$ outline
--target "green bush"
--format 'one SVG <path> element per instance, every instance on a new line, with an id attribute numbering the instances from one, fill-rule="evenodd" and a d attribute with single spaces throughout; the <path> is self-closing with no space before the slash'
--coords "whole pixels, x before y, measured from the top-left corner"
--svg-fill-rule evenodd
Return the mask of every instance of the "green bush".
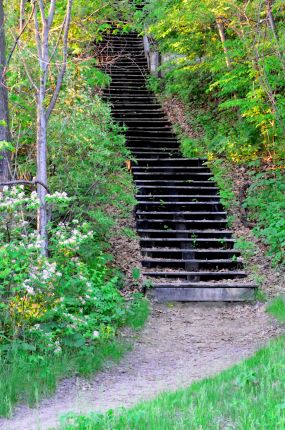
<path id="1" fill-rule="evenodd" d="M 267 172 L 254 174 L 252 178 L 252 184 L 248 191 L 248 196 L 243 206 L 248 209 L 250 219 L 256 222 L 256 226 L 254 230 L 257 236 L 262 238 L 269 248 L 269 253 L 272 258 L 273 264 L 284 263 L 285 259 L 285 201 L 284 197 L 285 187 L 285 179 L 281 167 L 280 171 L 276 170 L 273 174 Z"/>

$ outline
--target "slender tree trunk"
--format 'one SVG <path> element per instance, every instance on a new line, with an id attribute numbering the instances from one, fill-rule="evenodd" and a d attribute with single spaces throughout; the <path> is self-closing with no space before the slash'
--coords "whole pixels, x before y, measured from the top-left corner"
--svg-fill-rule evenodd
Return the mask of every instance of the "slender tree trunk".
<path id="1" fill-rule="evenodd" d="M 48 256 L 48 235 L 47 231 L 48 217 L 48 206 L 46 201 L 48 181 L 47 172 L 47 155 L 48 151 L 47 142 L 47 130 L 49 118 L 54 108 L 57 101 L 66 69 L 67 58 L 68 38 L 73 0 L 67 0 L 66 5 L 66 15 L 61 27 L 62 37 L 62 63 L 57 75 L 56 85 L 51 95 L 49 103 L 47 103 L 47 93 L 48 89 L 52 55 L 49 48 L 50 33 L 54 19 L 56 4 L 56 0 L 50 0 L 49 11 L 47 16 L 45 10 L 45 4 L 43 0 L 33 0 L 33 6 L 35 38 L 37 46 L 40 75 L 39 87 L 37 87 L 37 183 L 37 191 L 40 202 L 40 206 L 38 210 L 38 232 L 41 238 L 42 246 L 42 255 Z M 39 20 L 38 14 L 42 18 Z"/>
<path id="2" fill-rule="evenodd" d="M 225 56 L 225 60 L 227 68 L 230 68 L 231 66 L 230 58 L 229 55 L 228 50 L 226 45 L 226 41 L 224 25 L 223 19 L 220 17 L 219 16 L 216 20 L 216 23 L 218 31 L 222 45 Z"/>
<path id="3" fill-rule="evenodd" d="M 20 20 L 19 27 L 20 31 L 22 31 L 24 27 L 25 23 L 25 6 L 27 2 L 27 0 L 21 0 L 20 5 Z"/>
<path id="4" fill-rule="evenodd" d="M 280 45 L 280 43 L 275 23 L 275 20 L 272 11 L 272 0 L 266 0 L 266 4 L 267 14 L 268 25 L 271 31 L 272 32 L 276 47 L 277 54 L 280 59 L 282 68 L 284 73 L 285 73 L 285 64 L 284 53 Z"/>
<path id="5" fill-rule="evenodd" d="M 276 25 L 275 27 L 275 22 L 272 11 L 272 4 L 271 0 L 266 0 L 267 15 L 268 19 L 269 25 L 273 33 L 275 40 L 278 41 L 279 39 L 277 34 Z"/>
<path id="6" fill-rule="evenodd" d="M 48 245 L 47 226 L 48 220 L 46 199 L 47 191 L 46 186 L 47 188 L 47 124 L 45 111 L 44 106 L 44 102 L 43 91 L 40 91 L 38 96 L 37 119 L 37 180 L 46 185 L 45 187 L 40 184 L 37 185 L 37 191 L 40 202 L 40 206 L 38 210 L 38 232 L 42 240 L 42 254 L 47 257 L 48 253 Z"/>
<path id="7" fill-rule="evenodd" d="M 5 39 L 4 20 L 4 15 L 3 0 L 0 0 L 0 122 L 0 146 L 2 142 L 7 142 L 10 140 L 9 123 L 8 97 L 8 93 L 6 85 L 5 80 L 4 72 L 6 64 Z M 10 179 L 10 155 L 8 151 L 4 150 L 0 152 L 0 182 L 6 181 Z"/>

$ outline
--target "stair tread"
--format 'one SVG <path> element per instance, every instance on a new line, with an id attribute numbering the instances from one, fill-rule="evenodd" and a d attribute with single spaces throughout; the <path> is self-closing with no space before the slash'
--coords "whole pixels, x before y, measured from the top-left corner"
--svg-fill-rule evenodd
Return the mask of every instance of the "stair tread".
<path id="1" fill-rule="evenodd" d="M 219 250 L 215 249 L 207 249 L 209 248 L 201 249 L 203 248 L 198 249 L 180 248 L 170 248 L 172 249 L 166 248 L 166 249 L 159 247 L 161 248 L 146 248 L 142 247 L 141 250 L 143 252 L 162 252 L 162 251 L 167 253 L 169 252 L 173 253 L 174 252 L 193 252 L 202 254 L 203 253 L 210 253 L 208 254 L 215 253 L 233 253 L 240 254 L 240 251 L 235 249 L 231 249 L 227 250 L 223 249 Z"/>
<path id="2" fill-rule="evenodd" d="M 177 287 L 182 288 L 219 288 L 220 286 L 224 288 L 256 288 L 256 284 L 252 282 L 246 281 L 248 282 L 225 282 L 221 281 L 212 282 L 198 281 L 197 282 L 193 281 L 189 282 L 157 283 L 153 283 L 152 287 L 155 288 L 173 288 Z"/>
<path id="3" fill-rule="evenodd" d="M 140 240 L 141 241 L 159 242 L 160 241 L 171 242 L 175 242 L 179 241 L 184 242 L 189 242 L 193 243 L 193 240 L 195 243 L 210 242 L 220 242 L 221 244 L 226 243 L 235 243 L 235 239 L 231 238 L 180 238 L 167 238 L 163 237 L 161 238 L 157 238 L 141 237 Z M 190 248 L 189 251 L 191 251 Z"/>
<path id="4" fill-rule="evenodd" d="M 148 258 L 141 261 L 144 263 L 162 263 L 166 262 L 173 263 L 193 263 L 197 264 L 204 263 L 214 264 L 225 263 L 241 263 L 244 261 L 240 258 L 238 258 L 234 260 L 230 259 L 199 259 L 201 260 L 195 259 L 185 259 L 155 258 Z"/>
<path id="5" fill-rule="evenodd" d="M 137 193 L 136 198 L 153 198 L 153 197 L 162 199 L 163 198 L 170 198 L 174 199 L 179 198 L 187 198 L 191 199 L 204 198 L 214 198 L 218 199 L 220 198 L 219 195 L 213 196 L 215 195 L 203 195 L 191 194 L 193 195 L 185 194 L 187 195 L 179 194 L 162 194 L 164 195 L 158 194 L 138 194 Z"/>
<path id="6" fill-rule="evenodd" d="M 202 234 L 209 233 L 216 233 L 233 234 L 233 231 L 231 230 L 225 230 L 221 229 L 217 230 L 211 229 L 200 230 L 200 229 L 189 230 L 185 229 L 186 230 L 174 229 L 137 229 L 138 232 L 143 233 L 161 233 L 159 232 L 168 233 L 204 233 Z"/>
<path id="7" fill-rule="evenodd" d="M 150 211 L 143 211 L 137 210 L 136 214 L 138 215 L 145 214 L 151 215 L 152 214 L 166 214 L 166 215 L 170 214 L 174 215 L 175 214 L 179 215 L 184 214 L 182 215 L 193 214 L 198 215 L 198 214 L 202 215 L 207 214 L 213 214 L 213 212 L 205 211 L 194 212 L 188 211 L 177 211 L 173 212 L 167 211 L 154 211 L 156 212 Z M 214 212 L 215 215 L 224 215 L 228 214 L 224 211 L 220 211 L 218 212 Z"/>
<path id="8" fill-rule="evenodd" d="M 148 270 L 144 270 L 143 273 L 144 276 L 154 275 L 158 276 L 163 275 L 175 276 L 184 275 L 191 275 L 195 276 L 204 275 L 210 276 L 211 275 L 230 276 L 228 275 L 246 276 L 247 273 L 244 271 L 204 271 L 202 270 L 198 271 L 194 271 L 186 270 L 188 271 L 178 270 L 160 271 Z"/>

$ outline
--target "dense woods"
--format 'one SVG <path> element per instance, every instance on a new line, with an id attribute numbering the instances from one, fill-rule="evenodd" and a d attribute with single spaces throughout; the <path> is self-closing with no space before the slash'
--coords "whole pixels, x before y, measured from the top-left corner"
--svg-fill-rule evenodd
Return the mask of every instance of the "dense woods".
<path id="1" fill-rule="evenodd" d="M 91 0 L 0 0 L 0 302 L 0 415 L 9 415 L 12 407 L 19 399 L 28 398 L 31 405 L 40 396 L 54 390 L 58 378 L 74 373 L 88 374 L 97 369 L 106 356 L 120 354 L 120 346 L 114 346 L 119 328 L 127 324 L 139 326 L 148 314 L 148 306 L 141 294 L 127 291 L 124 274 L 114 264 L 113 252 L 109 243 L 118 219 L 130 219 L 136 202 L 134 185 L 125 163 L 131 156 L 125 144 L 124 128 L 112 119 L 110 106 L 102 97 L 102 89 L 110 84 L 110 77 L 100 69 L 96 45 L 107 34 L 127 33 L 135 30 L 151 39 L 151 50 L 160 52 L 161 62 L 156 73 L 149 78 L 148 84 L 163 102 L 183 106 L 183 115 L 174 125 L 180 138 L 182 151 L 187 158 L 206 156 L 217 177 L 228 208 L 233 204 L 232 181 L 225 180 L 223 174 L 235 165 L 244 167 L 245 178 L 241 204 L 246 213 L 246 222 L 265 245 L 273 265 L 283 265 L 285 260 L 285 179 L 284 175 L 285 143 L 285 8 L 283 0 L 217 0 L 176 0 L 139 2 Z M 134 291 L 139 274 L 138 268 L 134 275 Z M 130 234 L 119 227 L 121 235 Z"/>

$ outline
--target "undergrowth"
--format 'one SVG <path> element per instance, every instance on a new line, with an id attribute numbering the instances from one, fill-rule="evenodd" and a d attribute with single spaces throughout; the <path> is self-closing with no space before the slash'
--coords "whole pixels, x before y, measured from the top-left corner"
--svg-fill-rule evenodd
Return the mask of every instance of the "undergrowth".
<path id="1" fill-rule="evenodd" d="M 131 218 L 135 202 L 132 178 L 125 165 L 125 160 L 131 158 L 125 144 L 124 129 L 112 119 L 110 106 L 100 98 L 100 90 L 110 82 L 110 78 L 97 68 L 91 52 L 79 52 L 70 61 L 62 91 L 55 111 L 50 120 L 48 132 L 49 149 L 48 166 L 50 191 L 46 199 L 49 210 L 49 220 L 48 232 L 49 242 L 48 257 L 43 256 L 40 251 L 40 242 L 36 228 L 37 211 L 39 204 L 37 193 L 28 187 L 3 187 L 0 194 L 0 298 L 0 415 L 9 416 L 16 402 L 27 402 L 32 406 L 42 397 L 53 392 L 59 379 L 74 374 L 88 375 L 99 368 L 108 357 L 119 358 L 127 347 L 116 340 L 122 326 L 128 325 L 135 329 L 142 327 L 148 315 L 148 302 L 138 295 L 123 293 L 125 285 L 124 275 L 114 266 L 109 240 L 117 223 L 113 214 L 124 219 Z M 15 127 L 24 118 L 19 149 L 13 160 L 18 177 L 31 178 L 36 177 L 35 161 L 33 144 L 35 140 L 34 109 L 24 109 L 13 104 L 12 115 Z M 8 79 L 11 86 L 16 78 L 14 74 Z"/>
<path id="2" fill-rule="evenodd" d="M 275 172 L 261 172 L 252 174 L 252 182 L 247 193 L 247 197 L 244 203 L 244 207 L 248 209 L 249 213 L 249 219 L 255 222 L 254 233 L 264 241 L 268 247 L 269 253 L 274 264 L 285 263 L 285 257 L 285 180 L 284 171 L 277 171 Z"/>
<path id="3" fill-rule="evenodd" d="M 2 350 L 0 357 L 0 416 L 10 416 L 16 403 L 22 402 L 34 407 L 41 399 L 54 393 L 58 383 L 61 379 L 75 375 L 86 377 L 90 376 L 99 370 L 109 361 L 118 362 L 126 352 L 132 348 L 131 342 L 119 337 L 113 337 L 98 339 L 95 343 L 91 342 L 85 346 L 81 344 L 77 346 L 73 344 L 63 346 L 60 354 L 45 349 L 41 354 L 35 354 L 27 343 L 25 347 L 16 340 L 10 343 L 8 352 L 4 354 Z M 144 325 L 149 314 L 149 306 L 148 301 L 137 294 L 125 310 L 121 309 L 122 316 L 121 325 L 128 326 L 135 330 L 141 329 Z"/>

